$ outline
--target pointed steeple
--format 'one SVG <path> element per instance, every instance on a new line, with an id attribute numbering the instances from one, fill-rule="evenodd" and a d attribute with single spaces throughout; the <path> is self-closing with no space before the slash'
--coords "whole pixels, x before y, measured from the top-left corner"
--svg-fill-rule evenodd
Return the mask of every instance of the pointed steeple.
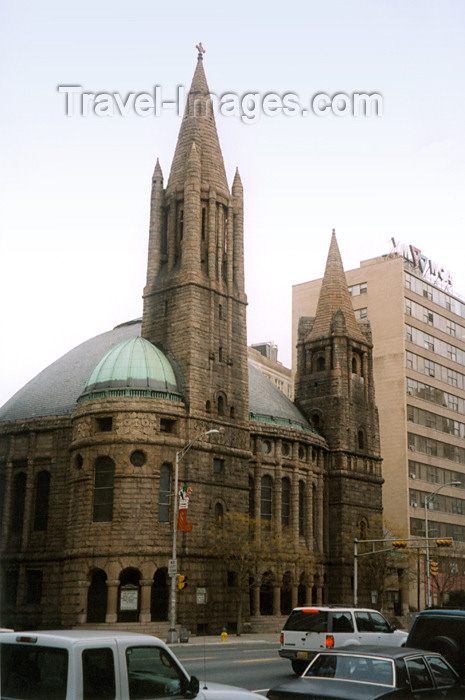
<path id="1" fill-rule="evenodd" d="M 197 63 L 189 93 L 174 155 L 167 187 L 167 195 L 184 186 L 187 172 L 187 164 L 191 151 L 192 143 L 195 141 L 200 152 L 202 185 L 211 187 L 216 191 L 225 195 L 229 195 L 229 191 L 222 154 L 218 137 L 209 90 L 203 66 L 203 53 L 199 50 Z"/>
<path id="2" fill-rule="evenodd" d="M 314 324 L 309 336 L 309 340 L 314 340 L 321 337 L 329 337 L 334 333 L 348 334 L 353 339 L 366 342 L 356 320 L 348 288 L 341 257 L 334 229 L 333 228 L 330 246 L 316 312 Z"/>
<path id="3" fill-rule="evenodd" d="M 159 161 L 159 158 L 157 158 L 155 167 L 153 175 L 153 179 L 160 179 L 161 183 L 163 183 L 163 175 Z"/>

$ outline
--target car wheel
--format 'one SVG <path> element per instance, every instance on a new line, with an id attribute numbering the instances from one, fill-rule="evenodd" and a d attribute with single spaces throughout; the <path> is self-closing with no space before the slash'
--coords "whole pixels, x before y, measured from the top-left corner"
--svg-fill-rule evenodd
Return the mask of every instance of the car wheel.
<path id="1" fill-rule="evenodd" d="M 293 660 L 291 662 L 292 668 L 295 674 L 299 676 L 302 674 L 309 662 L 305 662 Z"/>
<path id="2" fill-rule="evenodd" d="M 456 669 L 457 669 L 460 663 L 460 648 L 456 641 L 448 637 L 443 636 L 439 636 L 432 639 L 428 646 L 429 651 L 435 651 L 442 654 L 451 665 Z"/>

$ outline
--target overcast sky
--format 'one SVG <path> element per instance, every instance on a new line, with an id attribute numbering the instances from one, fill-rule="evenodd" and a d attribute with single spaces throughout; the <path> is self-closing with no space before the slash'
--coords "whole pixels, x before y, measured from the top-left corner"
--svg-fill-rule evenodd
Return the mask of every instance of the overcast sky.
<path id="1" fill-rule="evenodd" d="M 451 272 L 457 292 L 465 293 L 464 225 L 465 5 L 461 0 L 332 0 L 274 3 L 234 2 L 64 1 L 3 0 L 0 10 L 1 97 L 0 138 L 2 152 L 0 282 L 3 333 L 0 343 L 0 405 L 47 365 L 84 340 L 141 314 L 146 265 L 151 175 L 158 156 L 167 182 L 181 117 L 167 108 L 158 115 L 140 116 L 131 108 L 126 116 L 66 116 L 66 97 L 57 86 L 80 85 L 88 93 L 153 93 L 158 84 L 163 101 L 174 99 L 179 85 L 189 88 L 196 62 L 196 44 L 201 41 L 205 49 L 204 64 L 209 87 L 215 93 L 296 95 L 308 112 L 307 117 L 292 115 L 261 116 L 253 123 L 219 114 L 216 119 L 229 182 L 238 165 L 245 192 L 245 240 L 249 343 L 271 340 L 279 346 L 279 360 L 291 364 L 291 285 L 322 276 L 333 226 L 336 230 L 346 270 L 358 266 L 360 260 L 390 252 L 390 237 L 414 245 Z M 317 94 L 377 93 L 383 97 L 382 117 L 316 116 L 311 109 L 312 98 Z"/>

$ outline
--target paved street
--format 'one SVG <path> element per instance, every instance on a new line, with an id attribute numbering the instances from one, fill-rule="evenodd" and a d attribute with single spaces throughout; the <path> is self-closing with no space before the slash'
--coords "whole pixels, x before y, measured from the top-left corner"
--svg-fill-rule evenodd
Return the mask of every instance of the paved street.
<path id="1" fill-rule="evenodd" d="M 242 686 L 254 691 L 263 692 L 275 685 L 294 676 L 289 662 L 282 659 L 278 656 L 279 643 L 277 634 L 256 635 L 244 635 L 238 638 L 232 635 L 228 636 L 227 641 L 222 643 L 218 637 L 197 637 L 184 644 L 170 645 L 173 650 L 190 674 L 196 675 L 201 681 L 205 679 Z"/>

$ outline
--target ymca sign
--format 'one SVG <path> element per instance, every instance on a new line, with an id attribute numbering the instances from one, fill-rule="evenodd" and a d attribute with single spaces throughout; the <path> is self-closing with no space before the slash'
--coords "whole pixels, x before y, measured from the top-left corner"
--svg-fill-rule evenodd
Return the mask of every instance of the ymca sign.
<path id="1" fill-rule="evenodd" d="M 393 236 L 391 240 L 393 247 L 392 252 L 400 255 L 420 269 L 423 275 L 430 275 L 448 285 L 452 285 L 452 278 L 450 272 L 441 267 L 435 262 L 430 259 L 417 248 L 412 245 L 408 245 L 395 240 Z"/>

